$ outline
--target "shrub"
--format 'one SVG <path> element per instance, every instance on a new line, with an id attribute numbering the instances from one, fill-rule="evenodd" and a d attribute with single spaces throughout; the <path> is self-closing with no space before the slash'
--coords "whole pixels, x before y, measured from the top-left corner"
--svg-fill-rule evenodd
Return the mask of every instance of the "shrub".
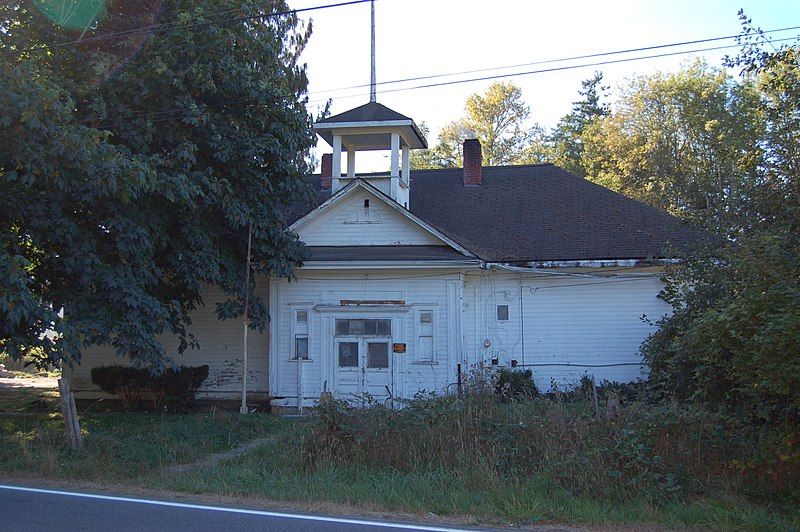
<path id="1" fill-rule="evenodd" d="M 91 381 L 105 392 L 118 397 L 125 409 L 142 409 L 145 398 L 151 398 L 154 408 L 160 408 L 166 405 L 167 401 L 174 401 L 183 407 L 187 406 L 194 398 L 198 389 L 208 376 L 209 372 L 209 366 L 205 365 L 197 367 L 182 366 L 175 369 L 170 368 L 157 375 L 146 369 L 119 365 L 92 367 L 91 374 Z"/>
<path id="2" fill-rule="evenodd" d="M 188 406 L 194 399 L 199 388 L 209 375 L 209 365 L 203 365 L 195 367 L 182 366 L 176 369 L 168 369 L 161 377 L 160 385 L 168 397 L 178 402 L 183 406 Z"/>
<path id="3" fill-rule="evenodd" d="M 507 401 L 490 390 L 467 393 L 460 397 L 419 396 L 397 410 L 378 405 L 360 410 L 338 400 L 322 404 L 291 450 L 295 455 L 294 467 L 305 469 L 340 465 L 346 467 L 358 466 L 403 473 L 445 471 L 460 478 L 464 485 L 502 491 L 533 478 L 545 478 L 571 493 L 612 501 L 639 496 L 658 504 L 722 492 L 764 499 L 796 499 L 800 468 L 800 446 L 795 428 L 784 432 L 757 426 L 689 404 L 665 403 L 653 405 L 634 400 L 625 402 L 614 419 L 597 420 L 591 399 L 577 396 L 568 401 L 540 397 L 528 400 Z"/>
<path id="4" fill-rule="evenodd" d="M 539 396 L 539 392 L 535 384 L 532 379 L 532 370 L 518 370 L 502 369 L 497 372 L 495 387 L 495 393 L 506 401 L 520 400 L 533 398 Z"/>
<path id="5" fill-rule="evenodd" d="M 145 398 L 150 389 L 152 378 L 151 373 L 147 370 L 128 366 L 112 365 L 91 368 L 91 381 L 103 391 L 118 398 L 126 410 L 140 409 Z"/>

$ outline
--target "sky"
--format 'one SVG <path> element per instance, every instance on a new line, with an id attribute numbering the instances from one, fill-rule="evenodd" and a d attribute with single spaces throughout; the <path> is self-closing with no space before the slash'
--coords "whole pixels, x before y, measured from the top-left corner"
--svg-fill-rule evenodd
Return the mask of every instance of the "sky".
<path id="1" fill-rule="evenodd" d="M 741 28 L 736 12 L 741 8 L 763 30 L 800 26 L 800 2 L 779 0 L 669 0 L 542 1 L 536 0 L 376 0 L 377 101 L 430 127 L 429 144 L 434 144 L 440 127 L 462 116 L 466 97 L 485 90 L 493 81 L 489 80 L 392 92 L 390 90 L 466 78 L 526 71 L 646 55 L 736 44 L 731 40 L 597 58 L 527 66 L 404 83 L 380 84 L 399 79 L 489 68 L 737 34 Z M 312 19 L 314 32 L 302 58 L 308 65 L 310 110 L 315 116 L 327 98 L 331 98 L 333 115 L 369 101 L 369 87 L 335 90 L 370 83 L 370 9 L 369 2 L 300 14 L 305 20 Z M 604 84 L 614 87 L 629 77 L 661 71 L 673 71 L 694 57 L 704 57 L 710 65 L 721 66 L 723 55 L 737 53 L 735 48 L 504 78 L 519 86 L 531 111 L 531 120 L 551 128 L 579 96 L 580 82 L 599 70 L 604 73 Z M 385 154 L 357 158 L 357 171 L 383 170 L 387 166 Z M 289 0 L 293 9 L 336 2 L 331 0 Z M 800 28 L 769 35 L 776 39 L 800 36 Z M 318 155 L 331 149 L 321 138 L 317 149 Z"/>

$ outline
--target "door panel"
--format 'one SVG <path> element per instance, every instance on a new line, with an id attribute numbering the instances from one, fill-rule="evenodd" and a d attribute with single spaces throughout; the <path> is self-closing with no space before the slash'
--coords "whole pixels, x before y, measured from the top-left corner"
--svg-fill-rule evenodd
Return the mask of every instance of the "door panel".
<path id="1" fill-rule="evenodd" d="M 336 364 L 335 371 L 335 392 L 338 397 L 345 398 L 349 398 L 357 396 L 361 394 L 362 378 L 362 374 L 359 362 L 359 358 L 360 342 L 349 339 L 347 340 L 337 340 L 335 343 L 335 349 Z"/>
<path id="2" fill-rule="evenodd" d="M 365 392 L 375 398 L 383 400 L 389 398 L 391 386 L 390 355 L 390 349 L 389 342 L 385 340 L 375 341 L 365 340 L 366 363 L 364 385 Z"/>

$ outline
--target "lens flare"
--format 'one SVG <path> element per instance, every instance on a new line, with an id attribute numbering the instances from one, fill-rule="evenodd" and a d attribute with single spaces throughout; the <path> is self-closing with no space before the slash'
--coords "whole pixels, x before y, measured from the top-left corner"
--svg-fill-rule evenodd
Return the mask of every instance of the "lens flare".
<path id="1" fill-rule="evenodd" d="M 65 29 L 77 31 L 85 31 L 97 24 L 106 16 L 107 11 L 106 0 L 33 0 L 36 6 L 42 14 L 55 24 Z"/>

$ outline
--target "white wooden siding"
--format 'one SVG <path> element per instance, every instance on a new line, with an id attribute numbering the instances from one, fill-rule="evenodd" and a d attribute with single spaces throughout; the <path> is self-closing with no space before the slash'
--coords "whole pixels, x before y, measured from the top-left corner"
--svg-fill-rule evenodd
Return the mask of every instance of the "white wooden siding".
<path id="1" fill-rule="evenodd" d="M 386 204 L 378 197 L 362 188 L 358 188 L 337 204 L 333 205 L 319 216 L 297 230 L 299 236 L 307 245 L 314 246 L 392 245 L 444 245 L 442 241 Z M 364 208 L 364 200 L 370 200 L 369 208 Z"/>
<path id="2" fill-rule="evenodd" d="M 242 366 L 242 320 L 218 320 L 216 314 L 216 303 L 224 300 L 226 295 L 217 288 L 209 288 L 204 295 L 205 304 L 191 314 L 192 322 L 190 329 L 199 342 L 199 349 L 187 349 L 181 357 L 175 351 L 178 345 L 177 338 L 169 334 L 162 335 L 158 338 L 176 364 L 195 366 L 209 364 L 209 376 L 198 392 L 199 398 L 238 398 L 241 392 Z M 90 371 L 93 366 L 120 364 L 127 364 L 128 360 L 117 356 L 112 346 L 92 346 L 83 350 L 81 363 L 72 372 L 71 386 L 80 399 L 105 396 L 91 381 Z M 266 396 L 268 383 L 268 334 L 251 330 L 248 336 L 248 392 L 254 395 Z M 258 279 L 257 288 L 261 296 L 266 298 L 266 279 Z"/>
<path id="3" fill-rule="evenodd" d="M 271 321 L 268 334 L 250 333 L 248 389 L 255 394 L 267 394 L 293 405 L 301 394 L 306 404 L 313 404 L 325 388 L 331 391 L 330 375 L 335 362 L 333 348 L 334 318 L 343 311 L 351 317 L 383 317 L 392 319 L 393 341 L 407 344 L 406 354 L 392 354 L 394 373 L 392 388 L 395 396 L 408 398 L 421 391 L 452 392 L 457 378 L 456 367 L 460 362 L 465 373 L 479 363 L 490 365 L 495 358 L 503 368 L 512 364 L 544 364 L 532 368 L 540 390 L 547 391 L 553 382 L 564 389 L 576 383 L 583 374 L 594 375 L 598 380 L 631 381 L 643 376 L 638 347 L 655 328 L 641 319 L 642 314 L 654 321 L 669 311 L 668 305 L 657 297 L 663 285 L 655 276 L 631 276 L 611 278 L 559 276 L 535 276 L 493 271 L 464 272 L 437 270 L 375 270 L 315 271 L 299 269 L 297 282 L 272 279 L 269 292 Z M 210 289 L 206 296 L 207 305 L 194 312 L 192 330 L 200 342 L 200 350 L 189 350 L 176 362 L 189 365 L 210 364 L 210 376 L 201 390 L 203 397 L 236 398 L 241 388 L 241 321 L 217 321 L 214 303 L 224 297 L 217 289 Z M 92 365 L 124 363 L 109 347 L 85 349 L 83 361 L 75 370 L 72 383 L 81 398 L 99 394 L 88 375 Z M 294 309 L 308 310 L 309 361 L 291 361 L 296 330 L 292 323 Z M 419 360 L 420 310 L 433 312 L 433 362 Z M 369 300 L 402 300 L 404 304 L 396 307 L 336 309 L 342 299 Z M 509 320 L 498 322 L 496 308 L 498 304 L 508 304 Z M 259 293 L 267 298 L 266 280 L 259 279 Z M 176 343 L 167 334 L 161 339 L 168 348 Z M 520 315 L 520 288 L 523 306 Z"/>
<path id="4" fill-rule="evenodd" d="M 332 383 L 326 382 L 335 363 L 333 348 L 333 319 L 343 312 L 352 317 L 388 317 L 392 319 L 392 341 L 407 344 L 406 354 L 392 354 L 394 367 L 393 394 L 397 397 L 413 396 L 418 391 L 443 391 L 455 380 L 455 341 L 448 331 L 448 324 L 457 321 L 458 308 L 454 306 L 452 283 L 459 283 L 459 273 L 424 274 L 411 270 L 390 270 L 370 271 L 315 271 L 308 273 L 300 271 L 296 282 L 279 281 L 273 284 L 277 292 L 275 300 L 277 308 L 270 310 L 275 321 L 274 334 L 274 389 L 271 395 L 289 400 L 284 404 L 295 404 L 299 388 L 308 404 L 312 404 L 324 389 L 331 391 Z M 299 362 L 291 359 L 293 337 L 291 308 L 306 305 L 321 306 L 309 312 L 309 361 Z M 418 313 L 419 309 L 432 311 L 434 322 L 433 340 L 436 359 L 432 362 L 417 361 Z M 401 300 L 405 302 L 402 309 L 389 307 L 379 309 L 361 308 L 326 309 L 328 305 L 337 307 L 342 299 L 371 300 Z"/>
<path id="5" fill-rule="evenodd" d="M 626 382 L 637 380 L 643 376 L 639 346 L 655 328 L 641 319 L 642 314 L 654 321 L 669 311 L 669 306 L 657 296 L 663 285 L 657 276 L 632 276 L 625 278 L 572 277 L 568 276 L 522 277 L 518 274 L 493 272 L 489 274 L 467 276 L 464 301 L 466 308 L 464 321 L 466 358 L 470 365 L 481 363 L 491 365 L 493 359 L 497 359 L 500 366 L 510 367 L 512 359 L 521 364 L 553 364 L 532 367 L 537 385 L 543 391 L 549 390 L 553 381 L 561 388 L 573 386 L 583 374 L 594 375 L 599 380 Z M 497 304 L 508 304 L 509 321 L 497 321 Z M 523 295 L 522 320 L 520 314 L 520 287 Z M 524 354 L 522 328 L 524 318 Z"/>

